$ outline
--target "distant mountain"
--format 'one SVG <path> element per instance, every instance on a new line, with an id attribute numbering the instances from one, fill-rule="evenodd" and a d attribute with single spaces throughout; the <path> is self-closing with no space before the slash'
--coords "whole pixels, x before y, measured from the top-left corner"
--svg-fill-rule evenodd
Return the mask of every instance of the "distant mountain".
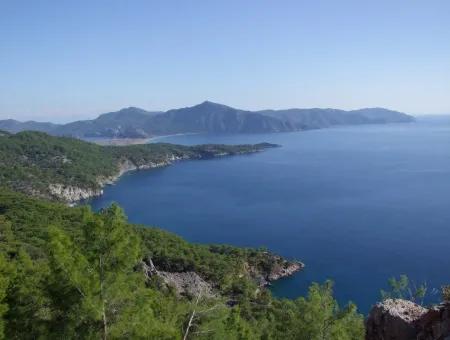
<path id="1" fill-rule="evenodd" d="M 198 105 L 192 107 L 170 110 L 163 114 L 153 117 L 151 124 L 149 124 L 150 131 L 156 134 L 194 132 L 223 133 L 244 133 L 267 132 L 275 132 L 292 131 L 292 127 L 282 120 L 272 117 L 262 115 L 258 113 L 236 109 L 225 105 L 205 101 Z"/>
<path id="2" fill-rule="evenodd" d="M 0 129 L 8 132 L 15 133 L 20 132 L 26 130 L 32 130 L 45 132 L 49 132 L 55 129 L 59 125 L 51 123 L 43 122 L 30 121 L 22 122 L 12 119 L 8 119 L 6 120 L 0 120 Z"/>
<path id="3" fill-rule="evenodd" d="M 102 114 L 97 119 L 78 121 L 62 125 L 30 121 L 22 122 L 14 120 L 0 120 L 0 130 L 15 133 L 26 130 L 42 131 L 55 135 L 71 136 L 80 138 L 89 137 L 128 138 L 144 138 L 152 136 L 179 133 L 250 133 L 283 132 L 323 128 L 340 125 L 377 124 L 410 122 L 414 120 L 413 117 L 403 113 L 382 108 L 370 108 L 348 111 L 333 109 L 296 109 L 249 111 L 237 109 L 224 105 L 206 101 L 195 106 L 171 110 L 164 112 L 151 112 L 135 107 L 125 108 L 119 111 Z"/>
<path id="4" fill-rule="evenodd" d="M 51 132 L 53 134 L 80 137 L 103 137 L 126 138 L 140 138 L 150 136 L 147 126 L 152 117 L 163 112 L 151 112 L 135 107 L 130 107 L 114 112 L 106 113 L 93 120 L 78 121 L 66 124 L 59 127 L 55 130 Z"/>
<path id="5" fill-rule="evenodd" d="M 274 117 L 291 123 L 297 130 L 301 129 L 322 128 L 337 125 L 379 124 L 411 122 L 414 118 L 403 113 L 382 108 L 368 108 L 348 111 L 335 109 L 322 109 L 314 108 L 312 109 L 299 109 L 277 110 L 270 110 L 258 111 L 259 114 Z"/>

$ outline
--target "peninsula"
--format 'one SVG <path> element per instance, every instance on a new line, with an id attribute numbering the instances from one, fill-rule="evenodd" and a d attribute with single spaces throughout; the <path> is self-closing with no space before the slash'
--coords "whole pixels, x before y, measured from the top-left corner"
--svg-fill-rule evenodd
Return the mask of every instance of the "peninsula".
<path id="1" fill-rule="evenodd" d="M 111 184 L 127 171 L 150 169 L 169 165 L 176 161 L 191 159 L 207 159 L 226 156 L 253 153 L 277 146 L 269 143 L 263 143 L 252 145 L 216 145 L 212 144 L 193 146 L 188 146 L 160 143 L 122 146 L 103 146 L 72 138 L 51 136 L 46 133 L 27 131 L 14 134 L 4 132 L 0 133 L 0 185 L 37 197 L 60 201 L 67 203 L 72 203 L 103 194 L 102 188 L 106 185 Z"/>

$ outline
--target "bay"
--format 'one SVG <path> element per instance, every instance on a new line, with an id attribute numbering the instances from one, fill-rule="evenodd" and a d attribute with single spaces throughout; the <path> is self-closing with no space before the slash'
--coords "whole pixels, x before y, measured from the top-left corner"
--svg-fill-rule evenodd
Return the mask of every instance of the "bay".
<path id="1" fill-rule="evenodd" d="M 265 247 L 286 257 L 299 259 L 306 263 L 306 269 L 292 277 L 275 283 L 271 290 L 276 296 L 294 298 L 305 294 L 310 283 L 332 279 L 335 283 L 336 295 L 341 302 L 354 301 L 364 313 L 380 298 L 379 290 L 385 288 L 388 277 L 406 274 L 418 284 L 426 281 L 429 288 L 429 299 L 438 299 L 437 290 L 450 279 L 450 119 L 429 118 L 410 124 L 401 124 L 343 127 L 291 133 L 235 135 L 180 135 L 154 139 L 153 142 L 166 142 L 190 145 L 208 143 L 221 143 L 230 144 L 268 142 L 283 146 L 256 154 L 197 161 L 184 161 L 165 168 L 127 173 L 114 185 L 106 188 L 104 195 L 89 202 L 94 209 L 99 209 L 115 201 L 121 205 L 132 222 L 160 227 L 176 233 L 190 241 L 201 243 L 222 243 L 240 246 Z"/>

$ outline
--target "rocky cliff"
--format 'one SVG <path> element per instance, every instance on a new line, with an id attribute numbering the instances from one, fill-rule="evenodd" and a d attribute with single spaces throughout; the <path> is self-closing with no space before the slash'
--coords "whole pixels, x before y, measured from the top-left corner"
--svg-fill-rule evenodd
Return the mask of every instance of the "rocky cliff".
<path id="1" fill-rule="evenodd" d="M 303 269 L 305 265 L 299 261 L 289 261 L 275 254 L 269 253 L 271 252 L 266 252 L 265 255 L 267 259 L 271 264 L 268 268 L 261 268 L 253 264 L 246 263 L 244 268 L 244 272 L 249 274 L 250 277 L 261 287 L 270 285 L 274 281 L 290 276 L 299 271 Z"/>
<path id="2" fill-rule="evenodd" d="M 124 174 L 130 171 L 151 169 L 166 166 L 171 164 L 175 161 L 182 159 L 182 157 L 178 157 L 174 155 L 168 155 L 165 160 L 157 162 L 150 162 L 143 164 L 136 164 L 127 159 L 123 159 L 118 165 L 118 171 L 114 176 L 106 177 L 98 177 L 97 182 L 97 187 L 78 187 L 69 185 L 65 185 L 57 183 L 53 183 L 49 185 L 49 192 L 52 198 L 72 204 L 79 201 L 102 195 L 104 186 L 113 184 Z"/>
<path id="3" fill-rule="evenodd" d="M 98 176 L 96 185 L 87 187 L 69 185 L 65 185 L 60 183 L 51 183 L 48 187 L 50 198 L 65 202 L 71 204 L 94 197 L 99 196 L 103 194 L 103 188 L 107 185 L 112 185 L 124 174 L 130 171 L 141 170 L 145 170 L 167 166 L 172 164 L 177 161 L 191 159 L 203 159 L 228 156 L 233 155 L 238 155 L 259 152 L 266 148 L 277 146 L 269 143 L 261 143 L 250 149 L 240 150 L 239 149 L 230 151 L 216 150 L 214 145 L 206 146 L 202 152 L 196 152 L 180 155 L 173 153 L 167 153 L 164 157 L 157 160 L 142 160 L 136 161 L 123 157 L 117 165 L 117 172 L 112 176 L 106 177 L 102 176 Z M 41 193 L 37 196 L 46 197 L 45 193 Z"/>
<path id="4" fill-rule="evenodd" d="M 450 302 L 446 302 L 430 308 L 425 308 L 410 301 L 399 299 L 388 299 L 383 302 L 378 304 L 373 307 L 366 321 L 366 340 L 450 340 Z"/>
<path id="5" fill-rule="evenodd" d="M 200 294 L 205 297 L 216 297 L 220 294 L 215 290 L 216 283 L 206 281 L 194 271 L 178 272 L 174 272 L 158 270 L 154 264 L 151 257 L 147 256 L 144 260 L 141 261 L 140 268 L 148 281 L 153 277 L 157 277 L 168 287 L 172 287 L 178 295 L 191 296 L 196 296 Z M 246 263 L 243 275 L 248 275 L 261 288 L 268 285 L 272 282 L 292 275 L 296 272 L 304 268 L 304 264 L 299 261 L 289 261 L 276 254 L 266 253 L 269 256 L 277 263 L 268 271 L 263 271 Z"/>

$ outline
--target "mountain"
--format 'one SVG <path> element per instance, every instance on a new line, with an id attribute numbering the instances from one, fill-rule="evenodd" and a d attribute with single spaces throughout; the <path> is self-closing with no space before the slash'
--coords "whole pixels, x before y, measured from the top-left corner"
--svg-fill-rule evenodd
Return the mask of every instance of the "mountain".
<path id="1" fill-rule="evenodd" d="M 144 138 L 153 136 L 180 133 L 259 133 L 295 131 L 322 128 L 339 125 L 378 124 L 411 122 L 415 118 L 403 113 L 382 108 L 368 108 L 348 111 L 333 109 L 297 109 L 249 111 L 234 108 L 220 104 L 207 101 L 195 106 L 171 110 L 164 112 L 150 112 L 134 107 L 125 108 L 119 111 L 102 114 L 97 119 L 78 121 L 61 125 L 35 122 L 31 121 L 22 123 L 14 120 L 6 120 L 0 121 L 0 129 L 15 133 L 26 130 L 33 130 L 45 132 L 55 135 L 70 136 L 81 138 L 90 137 L 123 138 Z"/>
<path id="2" fill-rule="evenodd" d="M 7 119 L 5 120 L 0 120 L 0 130 L 2 130 L 13 133 L 16 133 L 21 131 L 30 130 L 45 132 L 51 132 L 59 126 L 59 125 L 47 122 L 42 122 L 30 121 L 22 122 L 12 119 Z"/>
<path id="3" fill-rule="evenodd" d="M 296 130 L 316 128 L 323 128 L 338 125 L 380 124 L 393 123 L 399 123 L 412 122 L 414 118 L 403 113 L 382 108 L 368 108 L 348 111 L 333 109 L 322 109 L 314 108 L 312 109 L 299 109 L 277 110 L 266 110 L 257 112 L 260 114 L 277 118 L 292 124 Z"/>
<path id="4" fill-rule="evenodd" d="M 292 127 L 277 118 L 262 115 L 258 113 L 236 109 L 225 105 L 205 101 L 199 105 L 178 109 L 170 110 L 165 113 L 153 117 L 152 121 L 149 127 L 153 133 L 157 134 L 195 132 L 222 133 L 243 133 L 266 132 L 276 132 L 291 131 Z"/>

